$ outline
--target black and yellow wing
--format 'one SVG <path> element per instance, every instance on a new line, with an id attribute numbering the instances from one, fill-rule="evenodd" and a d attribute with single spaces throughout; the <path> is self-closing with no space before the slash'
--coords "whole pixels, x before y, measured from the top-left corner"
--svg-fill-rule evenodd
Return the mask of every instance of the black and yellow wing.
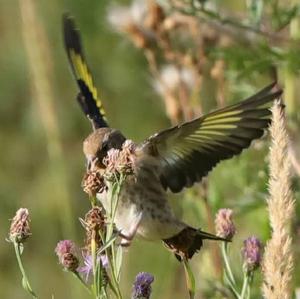
<path id="1" fill-rule="evenodd" d="M 78 85 L 80 92 L 77 97 L 77 99 L 83 111 L 91 121 L 94 128 L 104 127 L 108 126 L 106 121 L 105 112 L 99 97 L 97 89 L 94 84 L 94 81 L 85 59 L 81 42 L 79 31 L 76 27 L 73 18 L 68 14 L 63 14 L 63 31 L 65 47 L 71 67 L 73 73 Z"/>
<path id="2" fill-rule="evenodd" d="M 141 145 L 142 150 L 148 154 L 154 155 L 160 160 L 162 167 L 161 181 L 164 187 L 174 192 L 179 192 L 182 188 L 191 186 L 194 182 L 199 181 L 221 160 L 228 159 L 237 154 L 249 146 L 252 140 L 261 137 L 265 128 L 269 126 L 271 113 L 269 109 L 270 103 L 281 95 L 282 91 L 273 83 L 251 97 L 241 102 L 208 114 L 189 122 L 183 124 L 160 132 L 152 136 Z"/>

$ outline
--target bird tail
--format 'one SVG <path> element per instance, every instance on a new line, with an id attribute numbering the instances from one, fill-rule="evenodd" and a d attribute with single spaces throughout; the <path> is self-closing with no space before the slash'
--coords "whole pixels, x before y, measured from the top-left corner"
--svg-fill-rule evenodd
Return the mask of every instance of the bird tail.
<path id="1" fill-rule="evenodd" d="M 79 31 L 76 27 L 73 17 L 68 14 L 63 14 L 63 31 L 64 41 L 65 47 L 72 72 L 77 82 L 80 91 L 77 97 L 77 100 L 86 116 L 89 118 L 92 123 L 94 129 L 102 127 L 108 127 L 107 123 L 104 109 L 101 101 L 98 95 L 97 87 L 95 87 L 93 77 L 89 69 L 85 59 L 80 36 Z"/>
<path id="2" fill-rule="evenodd" d="M 201 248 L 203 244 L 203 240 L 206 239 L 220 241 L 230 242 L 230 240 L 225 239 L 209 233 L 205 232 L 200 229 L 196 229 L 191 227 L 185 227 L 181 232 L 174 236 L 168 239 L 164 239 L 163 241 L 167 248 L 174 253 L 176 258 L 180 261 L 183 259 L 188 259 L 192 258 L 194 254 L 198 252 Z"/>

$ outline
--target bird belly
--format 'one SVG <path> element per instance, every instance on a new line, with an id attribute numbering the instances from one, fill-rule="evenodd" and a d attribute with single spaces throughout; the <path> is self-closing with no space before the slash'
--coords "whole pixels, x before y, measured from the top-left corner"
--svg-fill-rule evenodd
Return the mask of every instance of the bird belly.
<path id="1" fill-rule="evenodd" d="M 147 240 L 152 241 L 160 240 L 169 238 L 175 235 L 181 231 L 183 226 L 179 223 L 167 220 L 168 219 L 162 219 L 154 218 L 146 212 L 147 213 L 144 213 L 140 224 L 137 231 L 137 234 L 142 237 L 142 238 Z"/>
<path id="2" fill-rule="evenodd" d="M 150 240 L 158 240 L 170 238 L 178 233 L 187 226 L 175 218 L 167 200 L 165 191 L 161 184 L 158 170 L 155 166 L 155 161 L 146 157 L 140 160 L 136 166 L 136 176 L 128 176 L 122 186 L 119 196 L 118 205 L 114 221 L 117 228 L 124 235 L 131 235 L 133 231 L 145 239 Z M 100 200 L 107 212 L 110 212 L 111 205 L 109 195 L 104 192 L 96 196 Z"/>
<path id="3" fill-rule="evenodd" d="M 117 230 L 123 234 L 129 236 L 137 220 L 140 215 L 136 207 L 136 205 L 130 202 L 130 198 L 124 196 L 124 194 L 120 194 L 120 196 L 114 220 Z M 111 205 L 110 196 L 107 192 L 97 193 L 97 198 L 101 203 L 105 210 L 108 215 L 111 213 Z"/>
<path id="4" fill-rule="evenodd" d="M 115 217 L 114 222 L 118 230 L 123 234 L 129 236 L 134 229 L 135 225 L 137 225 L 137 229 L 136 231 L 137 235 L 147 240 L 152 241 L 170 238 L 180 232 L 185 226 L 174 217 L 168 205 L 157 206 L 154 202 L 149 199 L 142 205 L 140 204 L 146 200 L 140 197 L 144 195 L 137 190 L 131 186 L 130 191 L 132 192 L 121 192 Z M 107 213 L 110 213 L 111 204 L 109 199 L 109 195 L 105 192 L 97 194 L 97 198 L 102 204 Z M 162 202 L 165 200 L 162 197 Z"/>

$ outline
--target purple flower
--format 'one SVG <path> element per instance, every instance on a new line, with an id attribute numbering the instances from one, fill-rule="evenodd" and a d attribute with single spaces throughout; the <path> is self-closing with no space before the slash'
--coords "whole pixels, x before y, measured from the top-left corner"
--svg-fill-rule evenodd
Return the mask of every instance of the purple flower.
<path id="1" fill-rule="evenodd" d="M 216 231 L 218 236 L 231 240 L 235 234 L 236 230 L 236 229 L 232 220 L 233 211 L 230 209 L 219 209 L 216 215 L 215 222 Z"/>
<path id="2" fill-rule="evenodd" d="M 78 272 L 83 273 L 81 274 L 85 275 L 85 280 L 88 281 L 89 277 L 93 270 L 93 262 L 92 255 L 86 254 L 88 255 L 84 255 L 84 266 L 78 268 Z M 97 257 L 97 263 L 99 263 L 101 261 L 102 266 L 106 269 L 108 268 L 108 259 L 106 255 L 101 255 Z"/>
<path id="3" fill-rule="evenodd" d="M 76 255 L 75 251 L 75 244 L 70 240 L 61 240 L 63 241 L 59 241 L 55 249 L 55 252 L 59 260 L 59 263 L 67 270 L 74 272 L 78 269 L 79 261 Z"/>
<path id="4" fill-rule="evenodd" d="M 55 249 L 55 253 L 56 253 L 58 257 L 66 253 L 72 252 L 73 254 L 75 251 L 75 244 L 70 240 L 63 240 L 58 242 L 56 247 Z"/>
<path id="5" fill-rule="evenodd" d="M 154 276 L 149 273 L 145 272 L 141 272 L 136 276 L 135 281 L 133 287 L 132 295 L 132 299 L 149 299 L 151 294 L 151 285 L 154 280 Z"/>
<path id="6" fill-rule="evenodd" d="M 16 213 L 16 214 L 12 220 L 11 223 L 10 229 L 9 238 L 11 242 L 15 242 L 22 243 L 31 235 L 30 228 L 29 224 L 30 220 L 28 209 L 24 208 L 20 208 Z"/>
<path id="7" fill-rule="evenodd" d="M 244 245 L 242 249 L 242 254 L 244 262 L 244 266 L 247 272 L 253 271 L 259 267 L 260 266 L 262 245 L 260 241 L 254 236 L 250 237 L 244 241 Z"/>

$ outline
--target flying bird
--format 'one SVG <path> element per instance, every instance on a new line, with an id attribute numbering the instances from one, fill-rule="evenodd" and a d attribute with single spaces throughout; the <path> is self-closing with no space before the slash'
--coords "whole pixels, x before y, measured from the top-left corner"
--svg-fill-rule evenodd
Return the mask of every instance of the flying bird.
<path id="1" fill-rule="evenodd" d="M 173 251 L 178 259 L 190 258 L 201 248 L 203 239 L 225 240 L 217 236 L 192 227 L 175 216 L 167 200 L 167 191 L 179 192 L 186 187 L 190 187 L 208 174 L 220 161 L 228 159 L 241 153 L 243 149 L 248 148 L 253 140 L 261 137 L 270 122 L 271 113 L 269 108 L 275 98 L 280 97 L 282 90 L 277 87 L 276 83 L 272 83 L 252 96 L 240 102 L 202 116 L 193 120 L 161 131 L 151 136 L 141 143 L 135 145 L 136 158 L 135 167 L 135 177 L 128 176 L 122 186 L 119 197 L 119 201 L 115 218 L 115 224 L 122 237 L 122 245 L 129 245 L 134 236 L 138 235 L 149 240 L 163 240 L 166 246 Z M 65 47 L 72 71 L 80 91 L 77 99 L 83 111 L 92 123 L 93 131 L 85 140 L 83 144 L 83 151 L 87 160 L 88 169 L 96 166 L 100 169 L 106 168 L 103 162 L 110 149 L 121 149 L 127 139 L 119 130 L 109 127 L 102 104 L 91 73 L 85 58 L 79 33 L 71 16 L 67 14 L 63 16 L 63 31 Z M 106 192 L 101 192 L 96 195 L 106 210 L 110 208 Z"/>

